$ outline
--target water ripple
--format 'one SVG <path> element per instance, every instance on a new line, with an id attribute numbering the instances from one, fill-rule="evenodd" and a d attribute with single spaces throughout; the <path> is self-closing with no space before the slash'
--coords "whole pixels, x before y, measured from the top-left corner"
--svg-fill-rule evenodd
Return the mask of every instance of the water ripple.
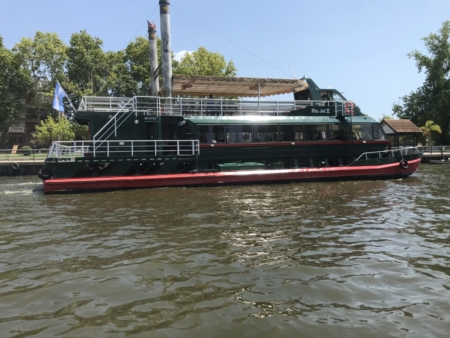
<path id="1" fill-rule="evenodd" d="M 306 183 L 279 185 L 200 188 L 188 189 L 178 188 L 107 192 L 86 194 L 43 195 L 38 180 L 26 177 L 0 178 L 0 206 L 4 215 L 0 222 L 0 328 L 3 337 L 48 336 L 79 337 L 107 336 L 116 337 L 154 335 L 159 337 L 188 336 L 297 336 L 300 331 L 304 337 L 332 336 L 363 337 L 443 337 L 450 328 L 450 307 L 447 300 L 450 292 L 450 263 L 449 192 L 441 183 L 447 168 L 423 165 L 416 176 L 404 180 Z"/>

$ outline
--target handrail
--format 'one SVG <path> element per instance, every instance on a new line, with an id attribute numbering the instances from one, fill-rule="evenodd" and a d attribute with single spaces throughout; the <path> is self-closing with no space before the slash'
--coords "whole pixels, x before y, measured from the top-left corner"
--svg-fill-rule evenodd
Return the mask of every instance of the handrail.
<path id="1" fill-rule="evenodd" d="M 110 157 L 124 157 L 141 158 L 145 156 L 171 156 L 188 157 L 200 154 L 199 140 L 102 140 L 98 141 L 54 141 L 50 148 L 46 159 L 62 159 L 66 161 L 75 161 L 75 158 Z"/>
<path id="2" fill-rule="evenodd" d="M 129 100 L 110 120 L 93 136 L 93 140 L 97 139 L 106 139 L 111 136 L 114 131 L 115 135 L 118 127 L 133 113 L 133 111 L 130 112 L 130 109 L 128 109 L 128 105 L 132 102 L 134 103 L 134 101 L 135 97 L 134 97 L 130 99 Z M 112 121 L 114 122 L 114 129 L 110 134 L 105 137 L 105 136 L 108 132 L 109 128 L 113 127 L 109 125 L 113 122 Z M 122 121 L 119 126 L 118 125 L 117 127 L 117 122 L 118 116 Z M 103 137 L 96 137 L 107 127 L 109 127 L 105 130 L 104 134 L 100 135 Z M 127 112 L 131 114 L 128 115 L 123 119 L 122 118 L 124 115 L 120 113 L 124 113 Z"/>
<path id="3" fill-rule="evenodd" d="M 354 162 L 362 160 L 374 159 L 378 158 L 389 157 L 395 157 L 399 156 L 403 157 L 404 155 L 415 154 L 420 153 L 420 152 L 417 147 L 400 147 L 398 148 L 394 148 L 387 150 L 369 152 L 365 152 L 360 155 L 359 157 L 354 160 Z"/>
<path id="4" fill-rule="evenodd" d="M 135 113 L 142 113 L 146 115 L 154 115 L 159 116 L 164 115 L 211 116 L 242 115 L 266 115 L 279 116 L 288 114 L 292 111 L 311 106 L 327 108 L 334 106 L 342 115 L 343 107 L 343 102 L 337 101 L 307 100 L 297 100 L 275 101 L 242 99 L 210 98 L 187 98 L 181 97 L 171 98 L 144 96 L 135 96 L 131 98 L 109 97 L 95 97 L 90 96 L 83 97 L 79 107 L 79 111 L 90 111 L 121 114 L 130 112 Z"/>
<path id="5" fill-rule="evenodd" d="M 441 154 L 445 152 L 450 152 L 450 146 L 445 146 L 417 146 L 417 148 L 421 150 L 421 152 L 434 154 L 433 153 L 433 152 Z"/>

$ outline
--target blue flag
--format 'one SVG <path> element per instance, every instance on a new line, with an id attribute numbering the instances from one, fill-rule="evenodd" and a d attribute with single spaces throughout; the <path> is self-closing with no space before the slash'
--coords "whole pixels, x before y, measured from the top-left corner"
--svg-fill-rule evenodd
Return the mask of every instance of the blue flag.
<path id="1" fill-rule="evenodd" d="M 57 82 L 55 89 L 55 91 L 52 108 L 53 108 L 61 112 L 64 112 L 63 98 L 67 96 L 60 84 Z"/>

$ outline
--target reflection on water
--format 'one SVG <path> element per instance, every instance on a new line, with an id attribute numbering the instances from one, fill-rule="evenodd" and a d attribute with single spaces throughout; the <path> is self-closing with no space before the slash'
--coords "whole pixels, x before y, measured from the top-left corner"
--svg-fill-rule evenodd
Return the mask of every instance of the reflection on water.
<path id="1" fill-rule="evenodd" d="M 0 178 L 0 207 L 3 212 L 0 221 L 0 331 L 4 337 L 49 336 L 77 337 L 83 336 L 134 337 L 153 335 L 160 337 L 236 336 L 281 337 L 297 336 L 308 337 L 334 336 L 357 337 L 444 337 L 450 328 L 449 231 L 450 194 L 445 183 L 450 169 L 445 166 L 422 165 L 420 172 L 407 180 L 331 182 L 227 187 L 154 189 L 83 194 L 43 195 L 39 180 L 30 177 Z"/>

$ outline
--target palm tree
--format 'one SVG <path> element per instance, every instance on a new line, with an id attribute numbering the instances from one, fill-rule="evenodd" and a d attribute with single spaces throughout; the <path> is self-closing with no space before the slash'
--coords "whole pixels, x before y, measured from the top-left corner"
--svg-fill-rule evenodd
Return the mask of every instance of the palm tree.
<path id="1" fill-rule="evenodd" d="M 427 146 L 430 141 L 431 135 L 432 132 L 436 132 L 440 134 L 442 133 L 440 126 L 436 124 L 431 120 L 427 120 L 429 121 L 426 121 L 425 125 L 421 127 L 420 128 L 425 139 L 426 144 Z"/>

